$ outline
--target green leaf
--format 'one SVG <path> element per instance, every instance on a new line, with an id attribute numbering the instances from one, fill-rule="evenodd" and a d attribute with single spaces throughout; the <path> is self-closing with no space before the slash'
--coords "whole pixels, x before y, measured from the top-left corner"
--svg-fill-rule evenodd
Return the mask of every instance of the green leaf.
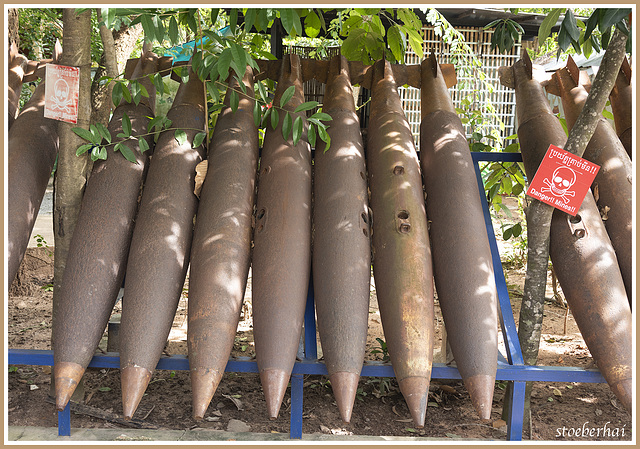
<path id="1" fill-rule="evenodd" d="M 268 98 L 266 90 L 261 80 L 257 82 L 258 90 L 260 96 L 262 100 L 266 103 L 268 103 Z"/>
<path id="2" fill-rule="evenodd" d="M 257 20 L 255 25 L 258 31 L 267 31 L 269 20 L 267 16 L 267 9 L 263 8 L 259 8 L 258 11 Z"/>
<path id="3" fill-rule="evenodd" d="M 230 65 L 233 58 L 232 55 L 232 50 L 229 48 L 225 48 L 220 54 L 218 60 L 217 68 L 221 78 L 223 81 L 227 79 Z"/>
<path id="4" fill-rule="evenodd" d="M 331 141 L 331 139 L 329 135 L 324 127 L 318 127 L 318 132 L 320 139 L 326 143 L 325 152 L 329 149 Z"/>
<path id="5" fill-rule="evenodd" d="M 257 9 L 253 8 L 248 8 L 246 13 L 244 17 L 244 20 L 245 32 L 249 33 L 251 30 L 256 20 L 257 14 Z"/>
<path id="6" fill-rule="evenodd" d="M 320 19 L 314 11 L 312 11 L 305 17 L 305 31 L 308 37 L 313 38 L 317 37 L 320 31 L 322 25 Z"/>
<path id="7" fill-rule="evenodd" d="M 310 119 L 314 119 L 322 121 L 331 121 L 332 119 L 332 117 L 328 114 L 321 112 L 317 112 L 311 116 Z"/>
<path id="8" fill-rule="evenodd" d="M 259 127 L 260 126 L 261 118 L 261 109 L 260 104 L 256 101 L 255 100 L 254 105 L 253 114 L 255 127 Z"/>
<path id="9" fill-rule="evenodd" d="M 552 28 L 558 20 L 563 9 L 564 8 L 555 8 L 547 15 L 540 26 L 538 33 L 538 38 L 541 45 L 543 44 L 545 40 L 549 37 Z"/>
<path id="10" fill-rule="evenodd" d="M 613 115 L 609 110 L 605 109 L 602 111 L 602 115 L 606 118 L 610 120 L 614 120 L 614 116 Z"/>
<path id="11" fill-rule="evenodd" d="M 591 35 L 593 31 L 597 25 L 598 24 L 600 11 L 599 9 L 595 9 L 591 15 L 588 19 L 586 25 L 584 37 L 585 40 L 591 37 Z"/>
<path id="12" fill-rule="evenodd" d="M 295 86 L 293 85 L 287 88 L 282 95 L 280 99 L 280 107 L 284 107 L 291 99 L 295 93 Z"/>
<path id="13" fill-rule="evenodd" d="M 154 33 L 155 37 L 158 42 L 158 43 L 162 43 L 164 39 L 165 35 L 165 30 L 163 22 L 156 14 L 152 18 L 152 22 L 154 26 Z"/>
<path id="14" fill-rule="evenodd" d="M 132 97 L 135 104 L 138 105 L 142 97 L 142 93 L 140 88 L 140 84 L 137 81 L 133 80 L 135 81 L 131 81 L 129 86 Z"/>
<path id="15" fill-rule="evenodd" d="M 402 36 L 399 29 L 397 25 L 395 25 L 388 29 L 387 36 L 387 41 L 390 48 L 394 57 L 397 62 L 403 62 L 404 48 Z"/>
<path id="16" fill-rule="evenodd" d="M 423 46 L 422 48 L 423 43 L 423 39 L 418 32 L 413 29 L 409 29 L 408 32 L 409 39 L 409 43 L 411 47 L 418 57 L 421 59 L 424 57 Z"/>
<path id="17" fill-rule="evenodd" d="M 271 110 L 271 123 L 272 129 L 274 129 L 275 130 L 278 124 L 279 120 L 279 114 L 278 110 L 272 107 Z"/>
<path id="18" fill-rule="evenodd" d="M 151 42 L 155 39 L 155 35 L 154 31 L 155 29 L 152 19 L 151 15 L 147 14 L 143 14 L 141 17 L 141 23 L 144 31 L 145 37 L 145 41 Z"/>
<path id="19" fill-rule="evenodd" d="M 231 31 L 235 34 L 235 32 L 237 25 L 238 15 L 238 11 L 236 8 L 232 8 L 230 14 L 229 22 L 230 22 Z"/>
<path id="20" fill-rule="evenodd" d="M 128 137 L 130 137 L 132 132 L 132 127 L 130 119 L 126 113 L 124 113 L 122 119 L 122 125 L 123 133 Z"/>
<path id="21" fill-rule="evenodd" d="M 603 32 L 613 25 L 617 23 L 621 20 L 627 17 L 631 11 L 631 9 L 627 8 L 620 9 L 614 8 L 612 9 L 605 9 L 601 19 L 599 22 L 598 27 L 601 32 Z"/>
<path id="22" fill-rule="evenodd" d="M 230 94 L 230 105 L 231 109 L 234 113 L 237 111 L 239 104 L 239 95 L 237 91 L 231 89 Z"/>
<path id="23" fill-rule="evenodd" d="M 347 37 L 342 43 L 341 52 L 348 60 L 360 60 L 366 34 L 365 30 L 361 28 L 356 28 L 351 31 Z"/>
<path id="24" fill-rule="evenodd" d="M 576 20 L 573 13 L 571 9 L 567 9 L 566 14 L 564 18 L 561 26 L 565 28 L 571 39 L 577 41 L 580 36 L 580 31 L 576 24 Z"/>
<path id="25" fill-rule="evenodd" d="M 143 153 L 148 150 L 150 149 L 149 145 L 145 139 L 143 138 L 138 138 L 138 145 L 141 153 Z"/>
<path id="26" fill-rule="evenodd" d="M 315 126 L 311 125 L 309 128 L 308 133 L 308 140 L 310 144 L 314 149 L 316 145 L 316 133 Z"/>
<path id="27" fill-rule="evenodd" d="M 179 43 L 179 33 L 178 24 L 176 19 L 175 16 L 172 16 L 169 22 L 169 26 L 168 33 L 171 44 L 175 46 Z"/>
<path id="28" fill-rule="evenodd" d="M 88 144 L 84 144 L 78 147 L 78 148 L 76 151 L 76 156 L 79 156 L 87 152 L 88 150 L 93 148 L 94 146 L 94 144 L 90 143 Z"/>
<path id="29" fill-rule="evenodd" d="M 497 19 L 491 22 L 487 25 L 482 28 L 485 30 L 492 28 L 503 20 L 504 19 Z"/>
<path id="30" fill-rule="evenodd" d="M 511 238 L 513 230 L 511 229 L 513 228 L 506 228 L 503 232 L 503 240 L 505 240 L 505 241 Z"/>
<path id="31" fill-rule="evenodd" d="M 304 125 L 304 124 L 303 120 L 301 116 L 299 116 L 294 120 L 293 127 L 293 144 L 296 146 L 302 136 Z"/>
<path id="32" fill-rule="evenodd" d="M 201 133 L 197 133 L 194 137 L 192 148 L 199 148 L 202 144 L 208 133 L 204 132 L 199 132 Z"/>
<path id="33" fill-rule="evenodd" d="M 521 235 L 522 231 L 522 228 L 520 223 L 518 223 L 512 227 L 512 233 L 513 237 L 517 237 Z"/>
<path id="34" fill-rule="evenodd" d="M 231 43 L 231 50 L 232 58 L 241 72 L 237 73 L 240 79 L 242 79 L 246 70 L 247 60 L 247 56 L 246 52 L 243 47 L 235 43 Z"/>
<path id="35" fill-rule="evenodd" d="M 132 99 L 131 94 L 129 90 L 128 86 L 123 83 L 122 84 L 122 91 L 123 97 L 127 103 L 131 103 Z"/>
<path id="36" fill-rule="evenodd" d="M 311 101 L 303 103 L 294 110 L 294 113 L 298 113 L 303 111 L 307 111 L 313 109 L 319 105 L 320 103 L 316 101 Z"/>
<path id="37" fill-rule="evenodd" d="M 156 91 L 160 93 L 161 97 L 164 93 L 164 84 L 162 75 L 160 73 L 156 73 L 153 77 L 153 83 L 156 88 Z"/>
<path id="38" fill-rule="evenodd" d="M 101 142 L 94 142 L 94 137 L 92 133 L 90 131 L 83 128 L 78 127 L 74 127 L 73 129 L 72 127 L 72 131 L 80 137 L 90 142 L 98 144 Z"/>
<path id="39" fill-rule="evenodd" d="M 179 145 L 183 145 L 187 143 L 188 138 L 186 133 L 185 130 L 179 129 L 175 131 L 174 136 Z"/>
<path id="40" fill-rule="evenodd" d="M 211 11 L 211 22 L 214 27 L 215 27 L 219 13 L 220 9 L 218 8 L 212 8 Z"/>
<path id="41" fill-rule="evenodd" d="M 133 163 L 138 163 L 134 153 L 128 146 L 123 144 L 122 142 L 118 142 L 115 147 L 114 150 L 116 151 L 120 151 L 125 158 L 129 161 Z"/>
<path id="42" fill-rule="evenodd" d="M 214 83 L 215 82 L 208 81 L 206 84 L 207 90 L 208 92 L 215 101 L 215 103 L 220 103 L 220 94 Z"/>
<path id="43" fill-rule="evenodd" d="M 285 140 L 288 140 L 290 133 L 291 135 L 292 127 L 292 120 L 291 113 L 287 112 L 284 119 L 282 129 L 282 135 Z"/>
<path id="44" fill-rule="evenodd" d="M 116 82 L 114 85 L 112 93 L 112 100 L 115 107 L 119 106 L 120 102 L 122 101 L 123 95 L 123 82 Z"/>
<path id="45" fill-rule="evenodd" d="M 96 126 L 101 136 L 109 143 L 111 143 L 111 135 L 108 129 L 104 124 L 100 123 L 96 123 Z"/>

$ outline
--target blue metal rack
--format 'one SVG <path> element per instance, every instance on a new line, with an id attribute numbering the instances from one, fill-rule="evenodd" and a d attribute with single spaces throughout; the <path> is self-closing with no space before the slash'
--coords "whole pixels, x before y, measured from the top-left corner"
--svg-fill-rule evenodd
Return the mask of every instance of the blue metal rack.
<path id="1" fill-rule="evenodd" d="M 505 397 L 505 405 L 510 404 L 507 422 L 507 440 L 518 441 L 522 439 L 525 387 L 526 381 L 604 383 L 604 379 L 597 369 L 584 369 L 573 367 L 539 366 L 528 366 L 524 364 L 503 270 L 487 202 L 482 200 L 487 232 L 490 244 L 500 307 L 500 322 L 506 349 L 506 356 L 499 354 L 496 379 L 513 383 L 510 397 Z M 325 364 L 317 360 L 316 327 L 313 288 L 310 284 L 304 323 L 304 353 L 302 359 L 295 363 L 291 377 L 291 405 L 290 438 L 299 440 L 302 436 L 303 394 L 303 375 L 328 375 Z M 30 365 L 53 366 L 53 353 L 49 350 L 33 350 L 9 349 L 8 358 L 9 365 Z M 480 195 L 484 198 L 484 187 L 478 162 L 487 161 L 520 162 L 522 159 L 519 153 L 472 153 Z M 395 377 L 392 365 L 372 362 L 366 362 L 360 375 L 372 377 Z M 167 370 L 189 370 L 188 359 L 183 354 L 167 357 L 161 357 L 156 369 Z M 245 372 L 258 373 L 257 361 L 247 358 L 231 358 L 226 367 L 226 372 Z M 120 368 L 118 353 L 108 353 L 104 355 L 95 355 L 88 367 L 96 368 Z M 432 379 L 461 379 L 457 368 L 434 362 L 432 370 Z M 70 413 L 70 404 L 66 409 L 58 414 L 58 436 L 69 436 L 71 432 Z"/>

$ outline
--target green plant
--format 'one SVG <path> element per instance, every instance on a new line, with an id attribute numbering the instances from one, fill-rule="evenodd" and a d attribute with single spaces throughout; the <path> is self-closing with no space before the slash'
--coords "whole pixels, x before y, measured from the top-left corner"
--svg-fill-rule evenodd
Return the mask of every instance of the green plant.
<path id="1" fill-rule="evenodd" d="M 375 339 L 378 343 L 378 345 L 373 348 L 370 352 L 372 354 L 382 354 L 382 360 L 383 362 L 387 362 L 391 359 L 390 358 L 387 345 L 385 341 L 379 337 Z"/>
<path id="2" fill-rule="evenodd" d="M 36 234 L 34 237 L 37 243 L 36 246 L 39 248 L 45 248 L 46 253 L 48 257 L 53 257 L 54 253 L 51 251 L 49 246 L 44 237 L 40 234 Z"/>

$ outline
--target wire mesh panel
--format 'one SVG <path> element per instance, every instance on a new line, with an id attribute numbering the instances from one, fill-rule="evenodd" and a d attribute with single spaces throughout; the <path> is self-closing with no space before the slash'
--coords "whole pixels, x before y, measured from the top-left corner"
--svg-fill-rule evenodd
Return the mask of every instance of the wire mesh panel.
<path id="1" fill-rule="evenodd" d="M 423 42 L 423 49 L 425 56 L 433 51 L 439 63 L 455 64 L 458 84 L 449 89 L 455 107 L 469 112 L 479 110 L 488 124 L 498 131 L 500 137 L 504 138 L 515 134 L 515 92 L 500 84 L 498 77 L 498 67 L 503 66 L 510 66 L 519 58 L 520 42 L 516 43 L 508 54 L 501 55 L 489 48 L 493 31 L 479 28 L 457 28 L 464 38 L 463 43 L 446 43 L 441 36 L 436 33 L 433 27 L 427 26 L 422 28 Z M 417 145 L 419 141 L 420 112 L 420 90 L 410 87 L 400 87 L 399 92 L 403 106 Z M 405 64 L 420 64 L 420 59 L 409 47 L 405 57 Z M 468 137 L 473 131 L 470 125 L 464 124 Z M 474 65 L 473 55 L 481 63 L 479 67 Z M 488 129 L 483 129 L 480 133 L 489 134 Z M 466 51 L 465 46 L 471 51 L 472 55 Z"/>

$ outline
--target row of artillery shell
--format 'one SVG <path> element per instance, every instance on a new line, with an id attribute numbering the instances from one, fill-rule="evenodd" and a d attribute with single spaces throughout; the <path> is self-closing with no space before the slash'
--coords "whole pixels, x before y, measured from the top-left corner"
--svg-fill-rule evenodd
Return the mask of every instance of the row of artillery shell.
<path id="1" fill-rule="evenodd" d="M 362 143 L 345 60 L 333 60 L 325 110 L 334 117 L 331 128 L 332 147 L 325 153 L 321 144 L 315 161 L 314 272 L 320 336 L 342 418 L 349 419 L 364 354 L 369 294 L 370 238 L 373 233 L 374 272 L 385 335 L 396 375 L 416 425 L 424 425 L 433 352 L 433 292 L 431 256 L 420 167 L 389 64 L 377 62 L 372 73 L 372 111 L 367 154 L 372 215 L 367 204 L 366 173 Z M 228 106 L 221 112 L 210 148 L 209 170 L 204 183 L 193 240 L 189 306 L 189 352 L 196 419 L 203 416 L 221 378 L 233 342 L 250 261 L 251 220 L 257 159 L 257 131 L 253 122 L 253 95 L 249 89 L 234 114 Z M 253 253 L 253 290 L 254 332 L 258 365 L 270 416 L 276 417 L 295 361 L 302 324 L 311 265 L 311 154 L 305 131 L 297 146 L 283 139 L 281 127 L 268 130 L 260 166 Z M 149 174 L 137 223 L 166 247 L 133 241 L 128 280 L 122 324 L 128 342 L 123 342 L 122 364 L 126 415 L 131 417 L 162 349 L 175 308 L 176 286 L 184 276 L 189 238 L 172 224 L 192 217 L 193 207 L 180 215 L 164 197 L 171 188 L 163 184 L 147 192 L 162 172 L 163 136 L 156 149 L 158 175 Z M 496 304 L 488 245 L 480 244 L 470 259 L 454 225 L 463 221 L 462 217 L 444 217 L 436 226 L 449 236 L 433 240 L 436 267 L 456 266 L 461 276 L 453 282 L 436 280 L 441 301 L 451 301 L 444 320 L 454 329 L 456 320 L 481 334 L 451 345 L 479 415 L 488 417 L 496 365 Z M 56 325 L 56 374 L 60 390 L 58 408 L 63 406 L 89 359 L 107 319 L 122 278 L 132 217 L 112 240 L 81 235 L 86 248 L 75 249 L 77 259 L 110 260 L 108 267 L 71 263 L 71 272 L 86 271 L 94 281 L 84 283 L 65 276 L 68 290 L 84 284 L 96 288 L 90 292 L 67 291 L 65 295 L 92 299 L 74 308 L 67 299 L 61 306 L 68 325 Z M 423 144 L 431 146 L 435 180 L 451 166 L 469 190 L 458 197 L 461 211 L 479 210 L 479 197 L 470 160 L 455 161 L 462 149 L 458 140 L 440 147 L 450 128 L 459 131 L 439 68 L 433 60 L 430 70 L 436 83 L 427 92 L 438 99 L 422 127 L 433 131 Z M 98 218 L 116 229 L 124 216 L 134 216 L 144 161 L 117 171 L 136 171 L 137 179 L 127 172 L 129 199 L 120 194 L 113 205 L 88 188 L 91 218 L 83 228 L 99 229 Z M 296 86 L 295 95 L 285 107 L 292 112 L 303 101 L 299 59 L 294 56 L 283 59 L 274 105 L 289 86 Z M 451 193 L 427 185 L 427 190 L 449 202 Z M 483 217 L 473 212 L 474 228 L 485 234 Z M 165 276 L 155 294 L 146 293 L 158 276 Z M 200 156 L 194 150 L 184 167 L 193 167 Z M 99 167 L 91 179 L 96 186 L 104 169 Z M 243 81 L 248 90 L 253 84 L 249 71 Z M 125 183 L 112 177 L 107 181 L 111 187 Z M 466 291 L 447 290 L 471 282 Z M 137 127 L 136 110 L 128 111 Z M 91 323 L 84 319 L 95 307 Z M 157 318 L 143 323 L 144 314 Z M 108 158 L 114 165 L 124 158 Z M 169 137 L 166 146 L 177 148 Z M 64 343 L 75 339 L 80 346 Z M 370 227 L 375 216 L 375 234 Z M 459 268 L 468 259 L 469 268 Z"/>
<path id="2" fill-rule="evenodd" d="M 555 209 L 551 225 L 550 254 L 557 276 L 580 331 L 601 372 L 614 393 L 627 410 L 631 410 L 632 356 L 632 333 L 631 310 L 616 257 L 616 253 L 607 234 L 592 193 L 588 192 L 575 218 Z M 526 55 L 512 67 L 515 82 L 517 114 L 519 122 L 518 133 L 525 170 L 531 178 L 540 164 L 550 144 L 562 147 L 566 141 L 566 136 L 559 122 L 552 113 L 543 88 L 532 76 L 531 62 Z"/>

